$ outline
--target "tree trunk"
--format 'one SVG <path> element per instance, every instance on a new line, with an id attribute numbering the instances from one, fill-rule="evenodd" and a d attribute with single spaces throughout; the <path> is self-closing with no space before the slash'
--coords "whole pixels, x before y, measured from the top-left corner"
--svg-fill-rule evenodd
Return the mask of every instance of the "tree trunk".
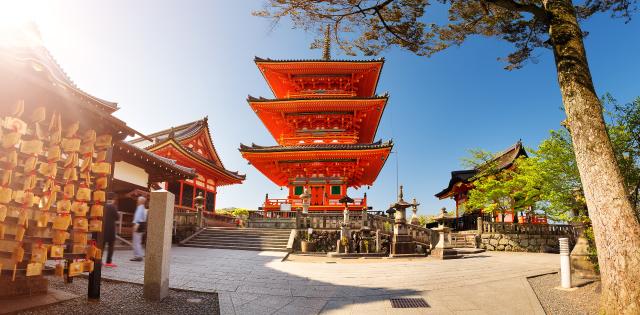
<path id="1" fill-rule="evenodd" d="M 602 292 L 601 309 L 608 314 L 640 314 L 640 225 L 636 219 L 608 136 L 603 117 L 601 104 L 595 92 L 582 39 L 582 34 L 571 0 L 543 0 L 544 7 L 549 14 L 549 29 L 550 41 L 553 48 L 563 103 L 565 108 L 579 171 L 595 236 L 603 288 Z"/>

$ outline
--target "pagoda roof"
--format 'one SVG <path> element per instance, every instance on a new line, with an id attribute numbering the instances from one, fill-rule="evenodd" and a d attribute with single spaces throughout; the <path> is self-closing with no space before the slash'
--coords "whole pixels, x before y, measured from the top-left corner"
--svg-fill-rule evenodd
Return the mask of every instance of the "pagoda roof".
<path id="1" fill-rule="evenodd" d="M 254 61 L 260 70 L 271 89 L 274 95 L 278 98 L 289 98 L 292 87 L 292 76 L 322 76 L 360 74 L 361 76 L 351 83 L 358 82 L 358 87 L 357 96 L 364 97 L 374 95 L 376 90 L 379 78 L 384 62 L 384 58 L 380 59 L 364 60 L 330 60 L 318 59 L 296 60 L 277 60 L 255 57 Z M 320 93 L 316 97 L 323 97 Z"/>
<path id="2" fill-rule="evenodd" d="M 497 154 L 495 157 L 473 169 L 452 171 L 450 180 L 448 186 L 434 196 L 442 199 L 450 197 L 455 187 L 460 183 L 469 183 L 476 179 L 477 175 L 481 174 L 483 170 L 484 170 L 491 166 L 495 167 L 498 170 L 502 170 L 511 167 L 520 156 L 524 156 L 527 157 L 527 154 L 520 140 L 505 150 Z"/>
<path id="3" fill-rule="evenodd" d="M 311 144 L 305 145 L 283 146 L 262 146 L 254 144 L 248 146 L 240 143 L 240 152 L 289 152 L 312 151 L 346 151 L 367 150 L 387 148 L 393 148 L 393 140 L 386 141 L 378 140 L 377 142 L 365 144 Z"/>
<path id="4" fill-rule="evenodd" d="M 253 144 L 249 146 L 241 144 L 240 151 L 243 157 L 273 182 L 281 187 L 297 181 L 340 181 L 351 187 L 359 187 L 365 185 L 372 185 L 384 165 L 393 146 L 392 141 L 369 143 L 371 144 L 319 144 L 292 146 L 261 146 Z"/>
<path id="5" fill-rule="evenodd" d="M 155 182 L 165 181 L 169 178 L 178 179 L 193 179 L 196 175 L 195 169 L 182 166 L 177 164 L 176 160 L 166 158 L 146 150 L 124 141 L 117 141 L 114 146 L 117 152 L 120 152 L 122 160 L 129 162 L 133 164 L 138 164 L 148 172 L 150 176 L 150 181 Z"/>
<path id="6" fill-rule="evenodd" d="M 339 128 L 334 123 L 339 125 L 345 124 L 345 120 L 339 117 L 349 116 L 344 131 L 353 133 L 354 140 L 348 142 L 369 143 L 373 141 L 377 132 L 380 120 L 384 112 L 389 95 L 370 97 L 341 98 L 315 98 L 275 99 L 257 98 L 249 96 L 247 100 L 251 107 L 279 144 L 292 143 L 299 143 L 290 139 L 305 139 L 296 133 L 302 132 L 298 124 L 285 116 L 288 115 L 322 115 L 328 119 L 319 123 L 322 128 L 327 128 L 327 132 L 331 132 L 331 127 Z M 338 117 L 336 122 L 332 123 L 328 120 L 331 116 Z M 332 134 L 341 135 L 341 131 Z"/>
<path id="7" fill-rule="evenodd" d="M 262 58 L 255 55 L 254 60 L 257 64 L 259 62 L 270 63 L 268 62 L 275 63 L 289 63 L 293 62 L 297 63 L 306 62 L 310 62 L 314 63 L 321 62 L 332 62 L 353 63 L 368 63 L 377 62 L 384 63 L 385 59 L 384 57 L 375 59 L 361 60 L 336 59 L 327 60 L 325 59 L 280 59 Z"/>

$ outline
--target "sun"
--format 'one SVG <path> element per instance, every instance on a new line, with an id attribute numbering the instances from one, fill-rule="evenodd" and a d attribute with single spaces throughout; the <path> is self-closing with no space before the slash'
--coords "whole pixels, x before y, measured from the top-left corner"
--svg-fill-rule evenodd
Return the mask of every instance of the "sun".
<path id="1" fill-rule="evenodd" d="M 34 36 L 33 32 L 36 28 L 35 23 L 40 12 L 41 6 L 37 1 L 25 0 L 0 0 L 0 46 L 7 45 L 18 45 L 20 40 L 24 41 L 26 34 L 31 34 L 26 37 L 29 45 L 39 41 L 38 36 Z"/>

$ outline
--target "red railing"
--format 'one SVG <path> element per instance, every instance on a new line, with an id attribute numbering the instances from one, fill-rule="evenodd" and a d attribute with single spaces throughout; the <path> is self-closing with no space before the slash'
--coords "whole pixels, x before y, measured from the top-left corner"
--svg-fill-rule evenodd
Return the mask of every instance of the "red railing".
<path id="1" fill-rule="evenodd" d="M 302 199 L 298 198 L 293 199 L 283 199 L 285 198 L 277 199 L 270 198 L 265 200 L 264 205 L 265 208 L 278 208 L 282 205 L 290 204 L 293 211 L 297 208 L 301 208 L 303 205 Z M 315 204 L 310 205 L 310 209 L 313 209 L 315 207 L 324 207 L 328 206 L 335 207 L 342 207 L 345 205 L 341 203 L 340 204 L 339 199 L 325 199 L 325 203 L 321 205 Z M 367 202 L 366 198 L 353 198 L 354 202 L 346 204 L 350 207 L 367 207 Z"/>

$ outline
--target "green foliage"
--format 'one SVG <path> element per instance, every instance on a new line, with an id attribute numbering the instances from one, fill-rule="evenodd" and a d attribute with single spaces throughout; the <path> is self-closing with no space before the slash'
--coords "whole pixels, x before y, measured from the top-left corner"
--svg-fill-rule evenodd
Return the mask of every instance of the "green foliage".
<path id="1" fill-rule="evenodd" d="M 229 207 L 230 208 L 217 209 L 216 212 L 218 214 L 232 216 L 238 218 L 244 218 L 248 217 L 249 213 L 248 209 L 243 208 Z"/>
<path id="2" fill-rule="evenodd" d="M 431 215 L 418 215 L 418 219 L 420 227 L 421 226 L 425 226 L 425 225 L 430 223 L 435 222 L 435 216 Z"/>
<path id="3" fill-rule="evenodd" d="M 593 229 L 590 225 L 589 227 L 585 229 L 584 235 L 587 240 L 589 244 L 588 252 L 589 256 L 589 260 L 594 264 L 596 272 L 598 273 L 600 272 L 599 267 L 597 253 L 597 249 L 595 243 L 595 238 L 594 234 Z"/>

